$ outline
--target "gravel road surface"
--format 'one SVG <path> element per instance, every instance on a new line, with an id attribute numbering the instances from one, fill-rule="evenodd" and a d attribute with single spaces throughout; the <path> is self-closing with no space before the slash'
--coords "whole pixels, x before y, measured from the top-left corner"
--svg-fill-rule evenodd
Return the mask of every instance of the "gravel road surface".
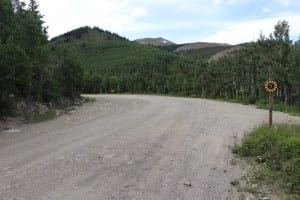
<path id="1" fill-rule="evenodd" d="M 268 113 L 264 110 L 258 110 L 253 107 L 200 99 L 192 99 L 150 96 L 126 95 L 94 95 L 96 102 L 79 107 L 69 115 L 60 116 L 56 119 L 46 122 L 16 127 L 0 132 L 0 200 L 135 200 L 207 200 L 238 199 L 239 195 L 229 183 L 244 173 L 239 166 L 231 164 L 232 155 L 229 147 L 242 137 L 246 131 L 268 120 Z M 286 114 L 274 112 L 274 122 L 293 122 L 300 123 L 300 119 Z"/>

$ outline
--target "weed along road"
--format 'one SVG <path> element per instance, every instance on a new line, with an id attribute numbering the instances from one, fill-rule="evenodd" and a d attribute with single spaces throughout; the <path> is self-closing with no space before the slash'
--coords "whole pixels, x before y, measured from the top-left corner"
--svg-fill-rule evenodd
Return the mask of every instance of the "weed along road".
<path id="1" fill-rule="evenodd" d="M 151 96 L 125 95 L 93 95 L 96 101 L 77 108 L 71 113 L 59 117 L 50 121 L 17 127 L 21 130 L 17 132 L 1 131 L 0 136 L 0 199 L 31 200 L 103 200 L 178 200 L 203 199 L 207 200 L 228 199 L 238 199 L 239 195 L 231 185 L 231 181 L 239 177 L 244 173 L 239 166 L 231 163 L 232 157 L 230 146 L 242 137 L 244 133 L 259 124 L 268 120 L 268 112 L 264 110 L 257 110 L 252 106 L 248 106 L 207 100 Z M 282 113 L 274 112 L 273 122 L 295 122 L 299 123 L 299 119 Z"/>

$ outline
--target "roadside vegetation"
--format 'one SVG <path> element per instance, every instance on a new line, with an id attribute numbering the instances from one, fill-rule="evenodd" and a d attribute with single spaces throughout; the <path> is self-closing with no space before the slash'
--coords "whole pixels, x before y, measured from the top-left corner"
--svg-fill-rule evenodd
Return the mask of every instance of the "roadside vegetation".
<path id="1" fill-rule="evenodd" d="M 62 99 L 74 100 L 80 98 L 83 76 L 83 70 L 74 57 L 67 53 L 62 54 L 56 58 L 55 66 L 52 61 L 53 55 L 50 48 L 47 36 L 47 29 L 44 25 L 43 16 L 38 9 L 38 3 L 34 0 L 30 0 L 27 6 L 24 2 L 12 0 L 0 0 L 0 118 L 4 118 L 18 113 L 18 107 L 22 104 L 22 109 L 31 110 L 37 102 L 41 105 L 60 105 Z M 36 115 L 26 114 L 25 118 L 30 119 L 34 116 L 40 119 L 44 117 L 50 118 L 54 115 L 52 111 L 46 112 L 44 116 L 39 116 L 39 110 Z"/>
<path id="2" fill-rule="evenodd" d="M 271 187 L 277 184 L 278 188 L 282 188 L 289 197 L 289 199 L 300 199 L 300 125 L 277 124 L 270 129 L 266 124 L 255 129 L 244 138 L 241 143 L 233 148 L 233 152 L 248 160 L 257 163 L 255 164 L 260 166 L 254 168 L 253 176 L 251 178 L 253 182 L 269 184 Z"/>
<path id="3" fill-rule="evenodd" d="M 300 116 L 300 106 L 295 105 L 291 105 L 280 102 L 275 102 L 274 104 L 273 102 L 272 108 L 274 111 L 278 111 L 288 113 L 291 115 L 296 116 Z M 269 105 L 267 101 L 257 101 L 256 103 L 256 107 L 260 109 L 269 109 Z"/>

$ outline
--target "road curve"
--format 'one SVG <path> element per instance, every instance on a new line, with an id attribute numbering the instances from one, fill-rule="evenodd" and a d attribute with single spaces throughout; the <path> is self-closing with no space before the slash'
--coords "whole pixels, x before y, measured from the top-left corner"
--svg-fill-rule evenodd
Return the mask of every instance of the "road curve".
<path id="1" fill-rule="evenodd" d="M 19 126 L 20 132 L 15 132 L 4 131 L 0 133 L 0 199 L 29 200 L 120 200 L 189 200 L 194 199 L 201 200 L 238 199 L 238 194 L 229 183 L 243 174 L 242 170 L 237 166 L 231 165 L 232 154 L 229 147 L 248 130 L 267 120 L 267 111 L 256 109 L 250 106 L 198 99 L 129 95 L 94 95 L 97 101 L 78 108 L 70 115 L 61 116 L 51 121 L 29 125 Z M 282 113 L 274 112 L 274 121 L 283 122 L 299 121 L 299 119 Z"/>

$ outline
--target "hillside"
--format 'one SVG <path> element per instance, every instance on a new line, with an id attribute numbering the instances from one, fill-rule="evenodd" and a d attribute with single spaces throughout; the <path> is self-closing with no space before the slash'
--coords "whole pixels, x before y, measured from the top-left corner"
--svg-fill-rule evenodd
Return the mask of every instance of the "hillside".
<path id="1" fill-rule="evenodd" d="M 167 51 L 170 52 L 175 52 L 176 54 L 184 56 L 194 60 L 208 60 L 216 55 L 216 58 L 218 58 L 218 55 L 223 55 L 221 52 L 228 49 L 232 48 L 232 45 L 221 43 L 198 42 L 183 44 L 177 44 L 166 39 L 160 37 L 158 38 L 146 38 L 135 40 L 137 43 L 145 45 L 151 45 Z"/>
<path id="2" fill-rule="evenodd" d="M 177 52 L 193 50 L 208 48 L 217 47 L 225 47 L 230 46 L 230 45 L 222 43 L 216 43 L 200 42 L 196 42 L 194 43 L 189 43 L 182 46 L 181 46 L 175 50 Z"/>
<path id="3" fill-rule="evenodd" d="M 192 49 L 184 51 L 182 51 L 176 52 L 180 55 L 188 57 L 194 60 L 205 60 L 205 61 L 209 60 L 213 58 L 220 58 L 216 56 L 219 55 L 223 55 L 222 51 L 223 52 L 227 52 L 228 49 L 235 48 L 231 46 L 216 46 L 212 47 L 206 47 L 198 49 Z M 226 55 L 228 55 L 227 53 Z"/>
<path id="4" fill-rule="evenodd" d="M 138 39 L 134 41 L 140 44 L 146 45 L 161 46 L 166 46 L 175 45 L 175 43 L 166 39 L 162 38 L 163 37 L 160 37 L 156 38 L 148 38 Z"/>
<path id="5" fill-rule="evenodd" d="M 234 46 L 226 44 L 216 43 L 194 42 L 196 43 L 180 44 L 176 44 L 165 46 L 161 46 L 158 48 L 165 50 L 169 52 L 174 52 L 179 55 L 187 57 L 195 61 L 198 60 L 202 60 L 206 61 L 212 59 L 217 59 L 222 55 L 227 55 L 234 52 L 235 51 L 232 51 L 228 50 L 236 47 Z"/>
<path id="6" fill-rule="evenodd" d="M 198 87 L 199 77 L 198 72 L 202 66 L 198 66 L 199 60 L 204 61 L 204 63 L 216 54 L 230 48 L 232 46 L 213 43 L 197 43 L 185 45 L 179 45 L 175 44 L 168 46 L 159 46 L 143 45 L 120 36 L 114 33 L 97 28 L 83 27 L 74 30 L 52 39 L 50 44 L 53 56 L 51 65 L 58 66 L 63 64 L 65 55 L 69 55 L 72 59 L 77 61 L 83 70 L 84 74 L 83 87 L 83 92 L 88 93 L 108 93 L 113 92 L 122 93 L 126 92 L 135 93 L 152 93 L 173 94 L 186 96 L 195 93 L 204 95 L 204 91 L 200 91 Z M 174 50 L 184 46 L 187 50 L 175 52 Z M 187 47 L 193 48 L 189 50 Z M 199 49 L 192 49 L 198 47 Z"/>
<path id="7" fill-rule="evenodd" d="M 185 49 L 187 51 L 171 52 L 161 47 L 156 47 L 148 45 L 143 45 L 128 40 L 116 34 L 96 28 L 83 27 L 72 31 L 56 38 L 51 41 L 51 46 L 53 57 L 53 65 L 64 65 L 64 61 L 60 58 L 66 53 L 70 55 L 73 60 L 77 59 L 84 71 L 83 84 L 83 92 L 88 93 L 108 93 L 112 92 L 123 93 L 135 93 L 166 94 L 186 96 L 192 95 L 206 97 L 218 98 L 218 97 L 227 99 L 234 98 L 247 103 L 252 103 L 259 99 L 263 99 L 265 92 L 260 86 L 262 85 L 268 76 L 268 72 L 261 64 L 271 61 L 265 60 L 266 56 L 258 56 L 256 55 L 264 55 L 265 51 L 270 48 L 268 40 L 258 43 L 245 44 L 244 48 L 222 44 L 202 43 L 194 44 L 189 46 L 201 49 Z M 293 73 L 289 74 L 288 80 L 293 84 L 290 91 L 297 91 L 299 77 L 295 64 L 292 69 Z M 298 102 L 299 97 L 297 92 L 295 94 L 291 94 L 277 98 L 281 101 L 293 102 Z M 280 78 L 283 73 L 279 67 L 274 75 L 280 85 L 284 85 Z M 299 46 L 295 45 L 290 47 L 292 57 L 299 54 Z M 277 56 L 277 48 L 273 48 L 273 54 Z M 176 45 L 172 45 L 168 48 L 182 48 Z M 215 62 L 207 62 L 209 58 L 217 60 Z M 257 57 L 254 60 L 251 56 L 255 54 Z M 224 55 L 233 55 L 223 59 Z M 257 66 L 253 71 L 252 66 Z M 297 62 L 293 60 L 289 62 Z"/>
<path id="8" fill-rule="evenodd" d="M 221 58 L 235 53 L 241 49 L 242 45 L 238 45 L 236 46 L 230 46 L 222 51 L 220 51 L 215 54 L 209 58 L 209 61 L 216 60 L 220 59 Z"/>
<path id="9" fill-rule="evenodd" d="M 96 93 L 101 92 L 133 92 L 131 93 L 142 92 L 160 93 L 170 92 L 172 86 L 166 84 L 173 84 L 176 80 L 179 86 L 186 78 L 193 63 L 192 59 L 185 57 L 151 46 L 138 44 L 137 42 L 132 42 L 116 34 L 96 28 L 83 27 L 64 34 L 55 38 L 51 42 L 51 48 L 54 55 L 52 59 L 53 65 L 60 65 L 63 59 L 60 56 L 67 54 L 78 61 L 83 69 L 85 74 L 84 87 L 84 92 Z M 181 71 L 181 76 L 177 76 L 177 71 Z"/>
<path id="10" fill-rule="evenodd" d="M 58 55 L 66 51 L 76 56 L 79 61 L 85 70 L 98 71 L 98 72 L 107 71 L 125 70 L 126 71 L 130 69 L 146 63 L 161 62 L 171 62 L 184 59 L 173 53 L 170 53 L 154 47 L 138 44 L 111 32 L 102 30 L 98 28 L 82 27 L 59 36 L 51 40 L 52 50 Z"/>

